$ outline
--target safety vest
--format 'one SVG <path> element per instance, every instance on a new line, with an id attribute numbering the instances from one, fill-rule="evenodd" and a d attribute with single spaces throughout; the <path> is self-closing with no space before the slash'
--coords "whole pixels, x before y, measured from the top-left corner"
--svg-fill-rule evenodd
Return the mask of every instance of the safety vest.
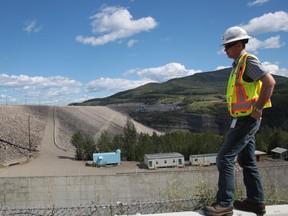
<path id="1" fill-rule="evenodd" d="M 236 117 L 241 117 L 250 115 L 257 101 L 261 91 L 262 83 L 260 80 L 251 82 L 245 82 L 243 79 L 243 75 L 245 71 L 246 67 L 246 62 L 248 55 L 258 60 L 256 56 L 246 53 L 244 53 L 240 58 L 235 69 L 234 67 L 231 72 L 227 87 L 227 92 L 226 94 L 228 110 L 231 116 Z M 265 104 L 264 108 L 271 107 L 272 105 L 270 99 Z"/>

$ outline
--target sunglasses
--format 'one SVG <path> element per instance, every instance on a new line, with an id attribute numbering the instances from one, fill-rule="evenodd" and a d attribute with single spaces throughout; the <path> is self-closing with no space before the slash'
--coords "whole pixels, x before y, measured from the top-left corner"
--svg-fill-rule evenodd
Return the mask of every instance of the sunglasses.
<path id="1" fill-rule="evenodd" d="M 226 50 L 227 49 L 228 49 L 237 44 L 239 42 L 234 42 L 236 43 L 231 43 L 227 44 L 224 46 Z"/>

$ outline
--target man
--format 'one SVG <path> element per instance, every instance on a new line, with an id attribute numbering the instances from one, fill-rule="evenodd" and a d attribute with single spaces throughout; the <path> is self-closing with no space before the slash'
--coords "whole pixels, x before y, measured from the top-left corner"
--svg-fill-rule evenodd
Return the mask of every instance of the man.
<path id="1" fill-rule="evenodd" d="M 226 53 L 229 58 L 234 59 L 233 66 L 228 83 L 226 96 L 228 109 L 233 119 L 224 141 L 217 155 L 217 167 L 219 172 L 218 187 L 216 198 L 216 202 L 209 206 L 203 208 L 205 215 L 214 216 L 233 216 L 233 207 L 240 210 L 253 212 L 260 216 L 265 214 L 264 194 L 260 175 L 254 158 L 255 146 L 255 135 L 259 128 L 261 122 L 262 110 L 271 106 L 270 98 L 274 89 L 275 81 L 271 74 L 263 66 L 256 57 L 245 52 L 245 46 L 251 38 L 244 29 L 235 26 L 226 30 L 223 36 L 223 44 Z M 243 168 L 243 178 L 246 189 L 246 199 L 241 201 L 234 201 L 234 159 L 238 155 L 238 164 Z"/>

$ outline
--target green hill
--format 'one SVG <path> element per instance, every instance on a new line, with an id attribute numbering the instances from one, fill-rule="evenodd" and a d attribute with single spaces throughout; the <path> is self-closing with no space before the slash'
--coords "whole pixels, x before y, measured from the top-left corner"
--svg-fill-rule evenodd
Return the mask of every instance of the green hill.
<path id="1" fill-rule="evenodd" d="M 129 90 L 121 92 L 105 98 L 97 98 L 73 105 L 89 106 L 104 105 L 128 114 L 136 120 L 146 125 L 162 131 L 186 130 L 191 131 L 212 130 L 222 134 L 227 129 L 229 122 L 229 116 L 226 109 L 225 97 L 227 82 L 231 68 L 216 71 L 199 73 L 189 76 L 181 78 L 173 79 L 163 83 L 151 83 Z M 288 131 L 288 78 L 279 76 L 274 76 L 276 83 L 275 89 L 272 98 L 273 107 L 264 111 L 263 116 L 263 126 L 267 125 L 270 127 L 280 127 Z"/>
<path id="2" fill-rule="evenodd" d="M 202 100 L 208 97 L 208 101 L 210 97 L 214 98 L 217 97 L 224 98 L 223 94 L 225 93 L 226 84 L 230 69 L 224 69 L 219 71 L 211 72 L 199 73 L 194 75 L 176 79 L 172 79 L 166 82 L 162 83 L 149 83 L 145 85 L 129 90 L 117 93 L 111 96 L 104 98 L 97 98 L 89 100 L 79 104 L 72 104 L 75 105 L 104 105 L 120 103 L 134 103 L 157 104 L 164 104 L 171 103 L 176 104 L 187 103 L 187 99 L 193 101 L 193 99 L 197 100 L 201 99 Z"/>

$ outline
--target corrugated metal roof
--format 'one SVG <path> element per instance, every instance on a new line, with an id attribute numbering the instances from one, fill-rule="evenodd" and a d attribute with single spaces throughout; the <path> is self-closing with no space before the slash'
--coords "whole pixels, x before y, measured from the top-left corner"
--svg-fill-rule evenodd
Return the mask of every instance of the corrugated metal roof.
<path id="1" fill-rule="evenodd" d="M 207 154 L 200 154 L 191 155 L 189 156 L 197 158 L 200 157 L 206 157 L 213 156 L 217 156 L 217 153 L 211 153 Z"/>
<path id="2" fill-rule="evenodd" d="M 287 149 L 279 147 L 277 147 L 273 149 L 270 151 L 272 152 L 281 154 L 287 151 Z"/>
<path id="3" fill-rule="evenodd" d="M 165 153 L 149 154 L 145 154 L 145 157 L 149 159 L 153 159 L 166 158 L 171 158 L 180 157 L 184 157 L 183 155 L 177 152 L 173 152 L 171 153 Z"/>

